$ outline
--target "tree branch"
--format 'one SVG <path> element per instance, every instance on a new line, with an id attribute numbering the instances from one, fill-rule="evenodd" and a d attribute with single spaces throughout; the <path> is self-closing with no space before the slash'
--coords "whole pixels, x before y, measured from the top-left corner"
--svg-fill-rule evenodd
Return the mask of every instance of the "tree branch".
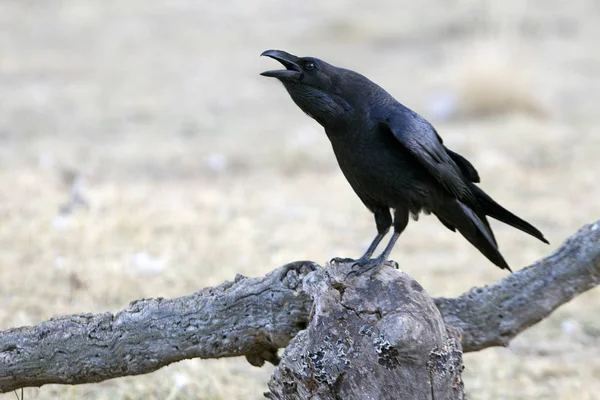
<path id="1" fill-rule="evenodd" d="M 290 340 L 309 323 L 309 313 L 314 301 L 302 289 L 304 278 L 319 267 L 310 261 L 300 261 L 283 266 L 261 278 L 236 277 L 235 282 L 226 282 L 216 287 L 203 289 L 193 295 L 174 299 L 146 299 L 133 302 L 128 308 L 115 314 L 107 313 L 97 315 L 83 314 L 55 318 L 32 327 L 23 327 L 0 332 L 0 394 L 22 387 L 37 386 L 52 383 L 72 384 L 97 382 L 111 378 L 148 373 L 173 362 L 191 358 L 218 358 L 244 355 L 251 364 L 259 366 L 266 361 L 278 364 L 276 350 L 287 346 Z M 550 256 L 488 287 L 474 289 L 455 299 L 440 298 L 435 300 L 446 324 L 461 330 L 463 351 L 475 351 L 491 346 L 504 345 L 520 332 L 544 318 L 561 305 L 600 282 L 600 220 L 594 224 L 585 226 Z"/>
<path id="2" fill-rule="evenodd" d="M 173 299 L 146 299 L 132 302 L 128 308 L 115 314 L 81 314 L 55 318 L 32 327 L 23 327 L 0 332 L 0 394 L 22 387 L 37 386 L 51 383 L 72 384 L 97 382 L 116 377 L 149 373 L 173 362 L 191 358 L 215 358 L 245 355 L 251 365 L 260 366 L 266 361 L 278 363 L 277 349 L 286 347 L 290 339 L 306 326 L 312 301 L 308 294 L 301 292 L 303 276 L 317 268 L 314 263 L 300 261 L 283 266 L 261 278 L 236 277 L 235 282 L 226 282 L 216 287 L 204 289 L 190 296 Z"/>
<path id="3" fill-rule="evenodd" d="M 481 288 L 474 288 L 457 298 L 438 298 L 434 300 L 441 312 L 446 324 L 459 329 L 462 333 L 462 344 L 464 352 L 476 351 L 493 346 L 507 346 L 510 340 L 521 332 L 545 318 L 553 311 L 576 296 L 600 284 L 600 221 L 582 227 L 575 235 L 568 239 L 552 254 L 517 272 L 512 274 L 492 285 Z"/>

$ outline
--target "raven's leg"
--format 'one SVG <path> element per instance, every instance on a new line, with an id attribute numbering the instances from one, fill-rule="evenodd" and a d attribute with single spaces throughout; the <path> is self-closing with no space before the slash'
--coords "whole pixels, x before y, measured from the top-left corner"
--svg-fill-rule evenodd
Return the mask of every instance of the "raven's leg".
<path id="1" fill-rule="evenodd" d="M 392 219 L 391 214 L 388 208 L 375 208 L 373 211 L 374 213 L 376 225 L 378 233 L 370 245 L 366 252 L 359 260 L 362 261 L 370 259 L 370 258 L 384 237 L 389 231 L 392 224 Z"/>
<path id="2" fill-rule="evenodd" d="M 381 264 L 386 261 L 390 254 L 396 242 L 400 235 L 405 229 L 408 224 L 409 218 L 409 214 L 407 210 L 400 209 L 396 209 L 394 215 L 394 232 L 388 244 L 382 253 L 375 259 L 381 261 Z"/>
<path id="3" fill-rule="evenodd" d="M 383 238 L 389 231 L 392 224 L 392 217 L 389 208 L 373 208 L 372 210 L 374 214 L 378 233 L 372 242 L 364 255 L 357 260 L 349 258 L 343 258 L 337 257 L 332 259 L 331 262 L 341 263 L 348 262 L 355 262 L 359 264 L 362 264 L 370 261 L 370 258 Z"/>
<path id="4" fill-rule="evenodd" d="M 406 227 L 408 223 L 409 219 L 409 214 L 407 210 L 400 209 L 396 209 L 394 215 L 394 232 L 388 244 L 382 253 L 376 258 L 372 260 L 357 272 L 361 274 L 370 270 L 374 270 L 373 273 L 375 273 L 384 264 L 392 250 L 397 240 Z"/>

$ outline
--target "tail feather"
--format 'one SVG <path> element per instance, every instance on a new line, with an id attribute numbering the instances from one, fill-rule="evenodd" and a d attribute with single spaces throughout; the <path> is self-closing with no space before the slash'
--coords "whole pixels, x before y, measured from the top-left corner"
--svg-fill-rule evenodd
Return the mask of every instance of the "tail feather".
<path id="1" fill-rule="evenodd" d="M 457 230 L 491 262 L 503 269 L 511 270 L 499 251 L 497 243 L 486 216 L 489 216 L 514 227 L 535 237 L 543 242 L 548 243 L 541 232 L 533 226 L 510 212 L 501 206 L 476 185 L 470 184 L 471 189 L 476 199 L 476 204 L 466 204 L 456 199 L 446 201 L 435 209 L 434 213 L 447 228 L 453 231 Z"/>
<path id="2" fill-rule="evenodd" d="M 481 189 L 477 186 L 473 184 L 470 184 L 470 188 L 475 195 L 478 201 L 480 210 L 483 214 L 514 227 L 537 238 L 541 241 L 548 244 L 548 242 L 540 231 L 532 225 L 507 210 L 495 201 Z"/>
<path id="3" fill-rule="evenodd" d="M 467 206 L 459 201 L 455 200 L 445 203 L 434 212 L 440 221 L 447 227 L 452 230 L 457 230 L 490 261 L 502 269 L 511 270 L 499 251 L 492 231 L 484 215 L 480 216 Z"/>

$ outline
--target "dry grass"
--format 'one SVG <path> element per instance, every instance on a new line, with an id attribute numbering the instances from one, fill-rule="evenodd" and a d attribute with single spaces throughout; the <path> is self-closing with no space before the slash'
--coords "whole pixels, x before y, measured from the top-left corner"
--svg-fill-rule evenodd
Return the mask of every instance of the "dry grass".
<path id="1" fill-rule="evenodd" d="M 358 256 L 374 234 L 373 222 L 338 171 L 326 138 L 315 124 L 300 113 L 278 85 L 257 75 L 272 63 L 258 58 L 261 51 L 273 47 L 322 57 L 365 73 L 426 117 L 432 81 L 452 92 L 459 74 L 444 71 L 481 71 L 476 57 L 457 62 L 515 12 L 517 2 L 506 2 L 487 13 L 480 2 L 462 1 L 449 11 L 442 0 L 419 2 L 370 2 L 368 10 L 342 2 L 301 2 L 291 13 L 287 3 L 234 1 L 224 8 L 210 2 L 112 1 L 84 0 L 76 2 L 0 2 L 0 171 L 0 275 L 0 328 L 32 324 L 62 313 L 115 311 L 139 297 L 184 295 L 240 274 L 260 275 L 288 261 L 309 258 L 321 263 L 334 256 Z M 592 20 L 595 2 L 578 0 L 562 11 L 545 4 L 521 10 L 510 40 L 525 55 L 526 78 L 518 77 L 520 57 L 502 58 L 490 72 L 468 74 L 464 88 L 453 94 L 468 97 L 471 111 L 484 107 L 489 118 L 465 119 L 435 124 L 449 146 L 470 158 L 482 174 L 484 188 L 498 200 L 539 227 L 553 243 L 550 248 L 507 227 L 496 225 L 500 244 L 511 266 L 524 266 L 549 252 L 580 226 L 598 218 L 600 121 L 596 108 L 600 101 L 600 58 L 595 50 L 600 29 Z M 593 399 L 600 389 L 600 294 L 596 289 L 557 311 L 553 316 L 521 336 L 507 349 L 492 349 L 465 356 L 467 390 L 471 399 Z M 153 374 L 76 387 L 51 386 L 25 390 L 25 399 L 259 399 L 271 370 L 254 368 L 241 360 L 194 360 L 175 364 Z M 392 256 L 433 295 L 456 295 L 475 285 L 485 285 L 505 276 L 459 237 L 444 229 L 431 217 L 410 225 Z M 82 174 L 91 208 L 57 220 L 58 209 L 70 196 L 62 178 L 66 169 Z M 553 111 L 543 118 L 532 118 L 526 110 L 540 106 Z"/>

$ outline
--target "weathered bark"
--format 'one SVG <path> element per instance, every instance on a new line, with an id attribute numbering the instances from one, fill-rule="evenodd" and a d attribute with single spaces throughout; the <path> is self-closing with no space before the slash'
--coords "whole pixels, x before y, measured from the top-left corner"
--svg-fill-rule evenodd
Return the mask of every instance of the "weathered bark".
<path id="1" fill-rule="evenodd" d="M 417 282 L 404 273 L 390 268 L 385 268 L 371 279 L 350 274 L 351 264 L 333 264 L 312 274 L 305 280 L 304 290 L 314 298 L 313 313 L 309 327 L 297 335 L 285 350 L 281 364 L 276 369 L 269 383 L 270 393 L 265 395 L 273 399 L 297 400 L 308 399 L 330 400 L 345 399 L 377 399 L 452 400 L 464 398 L 461 376 L 462 368 L 462 353 L 457 335 L 453 330 L 448 332 L 441 316 L 432 299 Z"/>
<path id="2" fill-rule="evenodd" d="M 17 388 L 55 383 L 73 384 L 95 382 L 117 377 L 148 373 L 172 362 L 194 357 L 213 358 L 245 355 L 253 365 L 261 365 L 266 360 L 277 364 L 276 350 L 287 346 L 290 340 L 310 323 L 309 313 L 313 303 L 310 295 L 302 290 L 305 277 L 324 273 L 316 264 L 306 261 L 286 265 L 261 278 L 236 277 L 235 282 L 226 282 L 218 287 L 204 289 L 193 295 L 174 299 L 147 299 L 134 302 L 126 309 L 117 313 L 73 315 L 52 319 L 35 326 L 12 329 L 0 332 L 0 394 Z M 583 228 L 550 256 L 488 287 L 474 289 L 456 299 L 437 299 L 436 303 L 446 324 L 457 328 L 461 333 L 463 351 L 475 351 L 489 346 L 504 345 L 518 333 L 542 319 L 557 307 L 600 283 L 600 221 Z M 357 284 L 367 284 L 364 276 Z M 396 296 L 393 292 L 380 294 Z"/>
<path id="3" fill-rule="evenodd" d="M 476 351 L 493 346 L 506 346 L 516 335 L 545 318 L 553 311 L 579 294 L 595 287 L 600 283 L 600 220 L 593 224 L 586 225 L 562 244 L 560 248 L 550 255 L 519 271 L 509 275 L 495 284 L 481 288 L 474 288 L 457 298 L 437 298 L 435 301 L 443 316 L 446 324 L 459 329 L 462 334 L 462 345 L 465 352 Z"/>
<path id="4" fill-rule="evenodd" d="M 217 358 L 244 355 L 252 365 L 260 366 L 266 361 L 278 363 L 277 349 L 287 346 L 290 339 L 306 326 L 311 300 L 307 294 L 300 291 L 303 277 L 317 266 L 310 262 L 296 262 L 282 267 L 261 278 L 236 277 L 235 282 L 226 282 L 216 287 L 204 289 L 190 296 L 173 299 L 146 299 L 132 302 L 128 308 L 115 314 L 107 313 L 97 315 L 85 314 L 55 318 L 33 327 L 18 328 L 0 332 L 0 392 L 4 393 L 21 387 L 38 386 L 50 383 L 74 384 L 96 382 L 122 376 L 144 374 L 176 361 L 192 358 Z"/>

